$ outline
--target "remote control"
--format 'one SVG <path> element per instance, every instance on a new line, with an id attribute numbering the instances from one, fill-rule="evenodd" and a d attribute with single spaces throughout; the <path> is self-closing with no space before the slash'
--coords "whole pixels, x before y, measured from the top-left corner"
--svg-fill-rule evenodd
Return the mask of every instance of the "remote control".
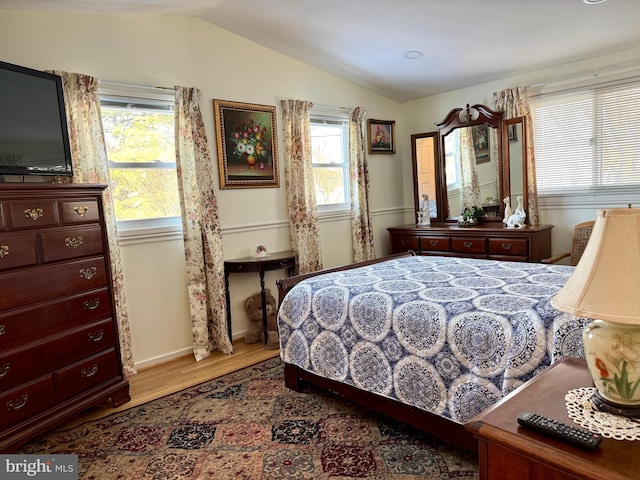
<path id="1" fill-rule="evenodd" d="M 536 430 L 572 444 L 578 447 L 591 450 L 597 448 L 600 444 L 602 440 L 602 435 L 580 428 L 569 425 L 532 412 L 522 412 L 517 419 L 519 424 L 532 429 Z"/>

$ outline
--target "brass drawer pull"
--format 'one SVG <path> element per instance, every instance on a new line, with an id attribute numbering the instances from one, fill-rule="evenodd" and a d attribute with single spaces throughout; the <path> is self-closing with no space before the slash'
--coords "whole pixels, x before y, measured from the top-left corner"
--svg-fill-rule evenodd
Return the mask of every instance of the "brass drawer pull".
<path id="1" fill-rule="evenodd" d="M 473 246 L 473 242 L 471 241 L 465 241 L 463 245 L 464 245 L 465 248 L 471 248 Z"/>
<path id="2" fill-rule="evenodd" d="M 77 215 L 78 215 L 83 218 L 88 211 L 90 207 L 84 206 L 78 206 L 73 208 Z"/>
<path id="3" fill-rule="evenodd" d="M 98 371 L 98 366 L 94 364 L 90 367 L 81 371 L 81 376 L 84 378 L 90 378 L 94 376 Z"/>
<path id="4" fill-rule="evenodd" d="M 88 280 L 94 277 L 97 273 L 97 268 L 95 267 L 88 267 L 90 268 L 81 269 L 80 272 L 80 276 Z"/>
<path id="5" fill-rule="evenodd" d="M 100 330 L 96 333 L 89 333 L 88 336 L 89 341 L 93 342 L 97 342 L 101 341 L 104 337 L 104 330 Z"/>
<path id="6" fill-rule="evenodd" d="M 87 300 L 83 302 L 83 306 L 85 310 L 93 310 L 97 309 L 100 305 L 100 300 L 98 299 L 94 299 L 90 300 Z"/>
<path id="7" fill-rule="evenodd" d="M 430 242 L 431 246 L 435 246 L 434 247 L 438 245 L 438 241 L 437 240 L 433 240 Z"/>
<path id="8" fill-rule="evenodd" d="M 510 243 L 503 243 L 502 246 L 503 249 L 506 250 L 510 250 L 512 248 L 512 244 Z"/>
<path id="9" fill-rule="evenodd" d="M 36 221 L 44 215 L 43 209 L 39 208 L 35 208 L 37 209 L 25 209 L 24 212 L 26 217 Z"/>
<path id="10" fill-rule="evenodd" d="M 4 363 L 6 364 L 3 364 L 1 369 L 0 370 L 0 378 L 5 376 L 9 373 L 10 369 L 10 364 L 8 363 Z"/>
<path id="11" fill-rule="evenodd" d="M 75 249 L 80 247 L 84 242 L 83 243 L 83 239 L 82 235 L 77 237 L 66 237 L 65 240 L 65 246 L 69 248 L 73 248 Z"/>
<path id="12" fill-rule="evenodd" d="M 7 245 L 0 245 L 0 258 L 2 258 L 9 255 L 9 246 Z"/>
<path id="13" fill-rule="evenodd" d="M 6 333 L 6 329 L 5 325 L 0 325 L 0 335 L 4 335 Z"/>
<path id="14" fill-rule="evenodd" d="M 11 400 L 7 402 L 7 410 L 18 410 L 24 407 L 27 403 L 29 399 L 29 395 L 27 394 L 23 394 L 18 401 Z"/>

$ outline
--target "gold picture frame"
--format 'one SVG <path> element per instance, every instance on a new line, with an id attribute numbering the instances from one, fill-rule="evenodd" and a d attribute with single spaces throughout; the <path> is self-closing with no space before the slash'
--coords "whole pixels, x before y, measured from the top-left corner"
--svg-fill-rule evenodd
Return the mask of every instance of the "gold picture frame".
<path id="1" fill-rule="evenodd" d="M 279 179 L 277 146 L 276 107 L 272 106 L 214 99 L 213 103 L 214 109 L 220 184 L 220 189 L 243 188 L 279 187 Z"/>
<path id="2" fill-rule="evenodd" d="M 395 154 L 395 121 L 368 119 L 367 121 L 368 139 L 368 154 Z"/>

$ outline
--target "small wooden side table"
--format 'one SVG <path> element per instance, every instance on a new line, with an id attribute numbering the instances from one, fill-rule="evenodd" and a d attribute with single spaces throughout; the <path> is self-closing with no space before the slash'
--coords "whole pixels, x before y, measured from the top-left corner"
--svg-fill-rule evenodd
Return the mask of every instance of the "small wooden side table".
<path id="1" fill-rule="evenodd" d="M 517 422 L 517 416 L 523 411 L 532 411 L 571 425 L 580 427 L 568 417 L 564 397 L 570 389 L 593 386 L 585 361 L 577 358 L 566 358 L 552 366 L 487 410 L 473 419 L 464 427 L 478 437 L 480 480 L 559 480 L 571 479 L 594 480 L 640 479 L 640 441 L 615 440 L 604 438 L 599 448 L 592 451 L 585 450 L 521 426 Z"/>
<path id="2" fill-rule="evenodd" d="M 282 251 L 269 254 L 268 256 L 262 257 L 252 256 L 224 261 L 224 268 L 226 295 L 227 315 L 227 326 L 229 338 L 232 341 L 232 329 L 230 303 L 229 280 L 230 273 L 247 273 L 258 272 L 260 279 L 261 296 L 263 316 L 263 326 L 265 341 L 267 341 L 267 307 L 264 276 L 266 271 L 285 269 L 288 276 L 292 276 L 295 272 L 297 255 L 296 251 Z"/>

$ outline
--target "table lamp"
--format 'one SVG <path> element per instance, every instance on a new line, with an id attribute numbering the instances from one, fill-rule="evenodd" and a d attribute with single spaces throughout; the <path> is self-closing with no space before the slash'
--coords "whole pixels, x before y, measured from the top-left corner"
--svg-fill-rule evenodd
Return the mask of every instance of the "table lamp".
<path id="1" fill-rule="evenodd" d="M 583 331 L 584 350 L 588 366 L 596 388 L 592 403 L 599 410 L 630 417 L 640 417 L 640 208 L 632 208 L 625 209 L 609 209 L 599 210 L 589 241 L 581 258 L 567 282 L 551 300 L 551 305 L 558 310 L 594 320 Z"/>

